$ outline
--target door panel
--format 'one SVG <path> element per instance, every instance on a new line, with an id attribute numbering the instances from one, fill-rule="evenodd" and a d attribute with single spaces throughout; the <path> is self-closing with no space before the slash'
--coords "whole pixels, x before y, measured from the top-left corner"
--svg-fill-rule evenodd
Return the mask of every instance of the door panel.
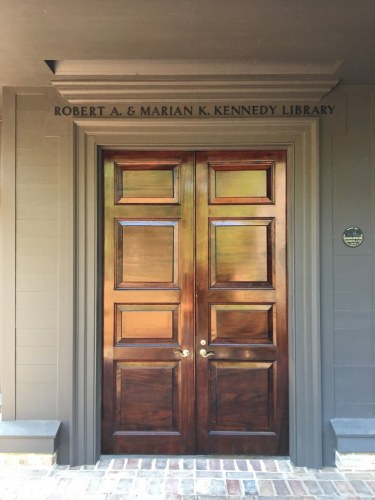
<path id="1" fill-rule="evenodd" d="M 272 253 L 272 245 L 270 241 L 273 233 L 273 220 L 231 219 L 224 218 L 217 220 L 209 220 L 210 241 L 209 246 L 209 259 L 211 264 L 210 287 L 219 287 L 226 288 L 235 286 L 243 288 L 272 286 Z"/>
<path id="2" fill-rule="evenodd" d="M 287 454 L 288 439 L 287 388 L 286 257 L 286 153 L 281 151 L 226 152 L 105 152 L 104 262 L 103 389 L 102 451 L 106 453 L 235 453 Z"/>
<path id="3" fill-rule="evenodd" d="M 209 341 L 213 344 L 225 344 L 229 343 L 240 344 L 267 344 L 273 342 L 273 305 L 246 304 L 248 305 L 238 304 L 223 305 L 217 304 L 210 304 L 210 324 Z"/>
<path id="4" fill-rule="evenodd" d="M 210 414 L 211 418 L 210 432 L 220 431 L 237 432 L 254 432 L 269 431 L 272 426 L 273 404 L 273 363 L 238 361 L 218 361 L 212 360 L 210 368 L 211 392 L 211 402 Z"/>
<path id="5" fill-rule="evenodd" d="M 178 277 L 179 261 L 178 244 L 179 220 L 160 220 L 151 219 L 147 220 L 116 220 L 117 230 L 117 241 L 116 272 L 117 279 L 116 288 L 144 287 L 151 288 L 169 287 L 174 288 L 178 287 Z"/>
<path id="6" fill-rule="evenodd" d="M 116 345 L 123 344 L 165 342 L 165 339 L 178 343 L 178 306 L 173 304 L 165 305 L 167 304 L 157 305 L 150 304 L 134 305 L 115 304 L 115 321 Z"/>
<path id="7" fill-rule="evenodd" d="M 180 189 L 179 180 L 181 165 L 160 161 L 154 161 L 149 158 L 146 164 L 134 158 L 132 162 L 125 165 L 120 163 L 116 164 L 115 177 L 115 204 L 153 204 L 157 203 L 170 204 L 177 204 L 179 200 Z"/>
<path id="8" fill-rule="evenodd" d="M 181 376 L 179 372 L 180 363 L 172 361 L 167 362 L 116 362 L 116 430 L 120 431 L 160 432 L 160 431 L 179 432 L 178 423 L 180 419 L 178 403 L 178 383 Z"/>

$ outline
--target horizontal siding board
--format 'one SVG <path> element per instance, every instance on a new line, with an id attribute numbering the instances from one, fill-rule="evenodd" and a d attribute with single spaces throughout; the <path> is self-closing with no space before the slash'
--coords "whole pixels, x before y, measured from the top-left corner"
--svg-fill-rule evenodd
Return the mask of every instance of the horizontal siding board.
<path id="1" fill-rule="evenodd" d="M 57 274 L 58 266 L 55 256 L 17 256 L 17 262 L 18 276 L 27 275 L 50 275 Z"/>
<path id="2" fill-rule="evenodd" d="M 19 367 L 19 365 L 47 365 L 56 364 L 56 347 L 44 346 L 25 346 L 23 347 L 18 347 L 16 350 L 16 363 Z"/>
<path id="3" fill-rule="evenodd" d="M 373 310 L 365 310 L 347 309 L 345 310 L 335 311 L 334 314 L 335 325 L 335 329 L 345 328 L 360 329 L 367 329 L 372 327 L 373 317 Z"/>
<path id="4" fill-rule="evenodd" d="M 42 311 L 48 310 L 49 313 L 51 309 L 52 310 L 57 311 L 57 297 L 53 294 L 48 293 L 50 292 L 24 292 L 18 291 L 16 294 L 17 307 L 20 311 L 27 310 L 33 310 L 38 309 Z"/>
<path id="5" fill-rule="evenodd" d="M 335 331 L 335 362 L 337 366 L 342 365 L 371 366 L 373 359 L 373 334 L 371 329 L 360 330 L 346 329 L 347 328 Z"/>
<path id="6" fill-rule="evenodd" d="M 43 131 L 47 129 L 46 125 L 48 121 L 48 113 L 41 111 L 25 111 L 21 110 L 18 117 L 17 138 L 17 144 L 22 144 L 23 147 L 34 148 L 34 154 L 42 155 L 43 151 L 42 147 L 43 141 Z"/>
<path id="7" fill-rule="evenodd" d="M 19 167 L 17 171 L 17 175 L 18 185 L 50 184 L 58 184 L 58 170 L 55 168 L 47 165 L 43 166 L 39 166 L 29 167 L 28 165 L 23 167 Z"/>
<path id="8" fill-rule="evenodd" d="M 35 113 L 39 113 L 47 108 L 46 104 L 46 97 L 45 92 L 38 92 L 34 91 L 28 92 L 22 92 L 22 91 L 17 94 L 17 103 L 21 113 L 24 115 L 30 112 Z"/>
<path id="9" fill-rule="evenodd" d="M 60 138 L 56 137 L 38 138 L 38 146 L 36 149 L 35 145 L 26 146 L 22 144 L 17 148 L 17 165 L 21 167 L 30 167 L 47 166 L 53 168 L 57 168 L 58 166 L 59 158 L 57 154 Z"/>
<path id="10" fill-rule="evenodd" d="M 336 273 L 335 278 L 335 292 L 349 292 L 354 293 L 356 292 L 366 294 L 372 294 L 373 286 L 373 278 L 372 274 L 367 271 L 360 273 L 355 269 L 350 270 L 346 270 L 346 272 Z"/>
<path id="11" fill-rule="evenodd" d="M 56 384 L 50 383 L 32 383 L 18 382 L 16 385 L 16 397 L 17 419 L 34 419 L 53 420 L 57 418 L 57 403 Z"/>
<path id="12" fill-rule="evenodd" d="M 23 184 L 18 186 L 17 187 L 17 220 L 23 219 L 24 220 L 36 219 L 43 220 L 56 220 L 58 217 L 58 203 L 57 199 L 58 191 L 58 184 L 47 184 L 49 185 L 36 184 L 28 185 Z"/>
<path id="13" fill-rule="evenodd" d="M 353 309 L 359 311 L 372 310 L 372 296 L 371 292 L 361 291 L 347 291 L 341 292 L 335 292 L 334 297 L 334 309 L 338 311 L 340 310 L 343 311 Z"/>
<path id="14" fill-rule="evenodd" d="M 336 389 L 335 398 L 336 403 L 367 404 L 374 404 L 375 367 L 343 366 L 336 366 L 335 369 Z"/>
<path id="15" fill-rule="evenodd" d="M 16 284 L 17 291 L 46 291 L 53 292 L 57 293 L 58 281 L 57 274 L 36 274 L 32 274 L 22 275 L 17 275 L 17 279 Z"/>
<path id="16" fill-rule="evenodd" d="M 58 243 L 57 239 L 49 238 L 18 238 L 18 247 L 17 256 L 56 256 L 58 248 Z"/>
<path id="17" fill-rule="evenodd" d="M 335 412 L 337 418 L 375 418 L 375 404 L 367 404 L 345 403 L 336 403 Z"/>
<path id="18" fill-rule="evenodd" d="M 35 219 L 33 220 L 17 220 L 17 239 L 22 238 L 50 238 L 57 239 L 58 235 L 58 226 L 55 221 L 49 220 L 44 220 Z"/>
<path id="19" fill-rule="evenodd" d="M 44 313 L 41 309 L 21 310 L 17 309 L 16 316 L 16 328 L 43 328 L 52 329 L 57 328 L 57 324 L 58 320 L 57 315 L 57 308 L 51 310 L 45 310 Z"/>
<path id="20" fill-rule="evenodd" d="M 50 365 L 17 365 L 17 377 L 16 379 L 17 383 L 36 383 L 34 384 L 46 383 L 47 380 L 51 384 L 57 384 L 57 370 L 56 365 Z"/>
<path id="21" fill-rule="evenodd" d="M 334 271 L 335 275 L 341 273 L 348 277 L 354 274 L 364 274 L 368 273 L 372 268 L 372 256 L 366 255 L 360 255 L 354 253 L 353 255 L 341 256 L 336 256 L 334 260 Z"/>
<path id="22" fill-rule="evenodd" d="M 17 347 L 54 347 L 56 350 L 57 344 L 57 329 L 25 328 L 18 328 L 17 331 L 17 336 L 16 343 Z"/>

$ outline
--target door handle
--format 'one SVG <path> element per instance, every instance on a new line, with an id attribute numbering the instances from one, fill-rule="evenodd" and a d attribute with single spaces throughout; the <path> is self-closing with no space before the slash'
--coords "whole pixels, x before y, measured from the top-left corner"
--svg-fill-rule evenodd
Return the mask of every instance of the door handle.
<path id="1" fill-rule="evenodd" d="M 200 356 L 205 357 L 203 358 L 207 358 L 215 355 L 216 354 L 212 351 L 208 351 L 207 353 L 206 348 L 205 350 L 204 348 L 199 351 Z"/>
<path id="2" fill-rule="evenodd" d="M 190 354 L 190 353 L 189 349 L 185 349 L 181 350 L 175 350 L 174 353 L 181 356 L 181 357 L 185 358 L 189 356 Z"/>

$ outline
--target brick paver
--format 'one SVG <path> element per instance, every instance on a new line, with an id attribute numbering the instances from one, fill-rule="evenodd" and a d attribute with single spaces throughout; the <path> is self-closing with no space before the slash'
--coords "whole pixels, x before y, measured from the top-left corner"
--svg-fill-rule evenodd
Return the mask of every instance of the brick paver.
<path id="1" fill-rule="evenodd" d="M 287 459 L 263 459 L 240 457 L 147 457 L 103 456 L 97 464 L 78 467 L 41 465 L 40 467 L 22 465 L 0 466 L 0 500 L 27 500 L 31 499 L 44 500 L 148 500 L 204 500 L 209 498 L 213 500 L 337 500 L 341 499 L 352 500 L 375 499 L 375 471 L 346 471 L 330 468 L 319 470 L 296 467 Z"/>

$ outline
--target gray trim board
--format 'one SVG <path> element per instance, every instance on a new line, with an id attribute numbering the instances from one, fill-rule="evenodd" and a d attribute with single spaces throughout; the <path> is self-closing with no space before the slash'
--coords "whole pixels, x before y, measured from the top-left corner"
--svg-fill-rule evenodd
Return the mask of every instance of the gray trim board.
<path id="1" fill-rule="evenodd" d="M 322 464 L 321 376 L 320 341 L 319 218 L 318 121 L 312 118 L 229 120 L 145 120 L 76 120 L 74 137 L 76 190 L 75 221 L 75 260 L 72 266 L 76 271 L 75 302 L 75 333 L 74 388 L 72 444 L 70 464 L 95 463 L 100 453 L 100 348 L 100 326 L 97 320 L 99 307 L 97 293 L 98 278 L 97 229 L 98 225 L 97 194 L 97 175 L 98 149 L 104 148 L 149 149 L 181 149 L 192 150 L 213 149 L 280 148 L 288 150 L 288 236 L 289 246 L 288 269 L 289 296 L 290 428 L 290 455 L 294 464 L 319 468 Z"/>
<path id="2" fill-rule="evenodd" d="M 1 225 L 2 230 L 1 253 L 1 288 L 0 292 L 1 324 L 1 351 L 2 361 L 1 366 L 2 374 L 1 378 L 3 399 L 2 416 L 3 420 L 13 420 L 16 414 L 15 370 L 16 361 L 15 356 L 16 342 L 15 325 L 16 311 L 16 199 L 16 110 L 17 99 L 14 89 L 4 88 L 3 93 L 4 106 L 3 111 L 3 117 L 1 169 Z"/>

